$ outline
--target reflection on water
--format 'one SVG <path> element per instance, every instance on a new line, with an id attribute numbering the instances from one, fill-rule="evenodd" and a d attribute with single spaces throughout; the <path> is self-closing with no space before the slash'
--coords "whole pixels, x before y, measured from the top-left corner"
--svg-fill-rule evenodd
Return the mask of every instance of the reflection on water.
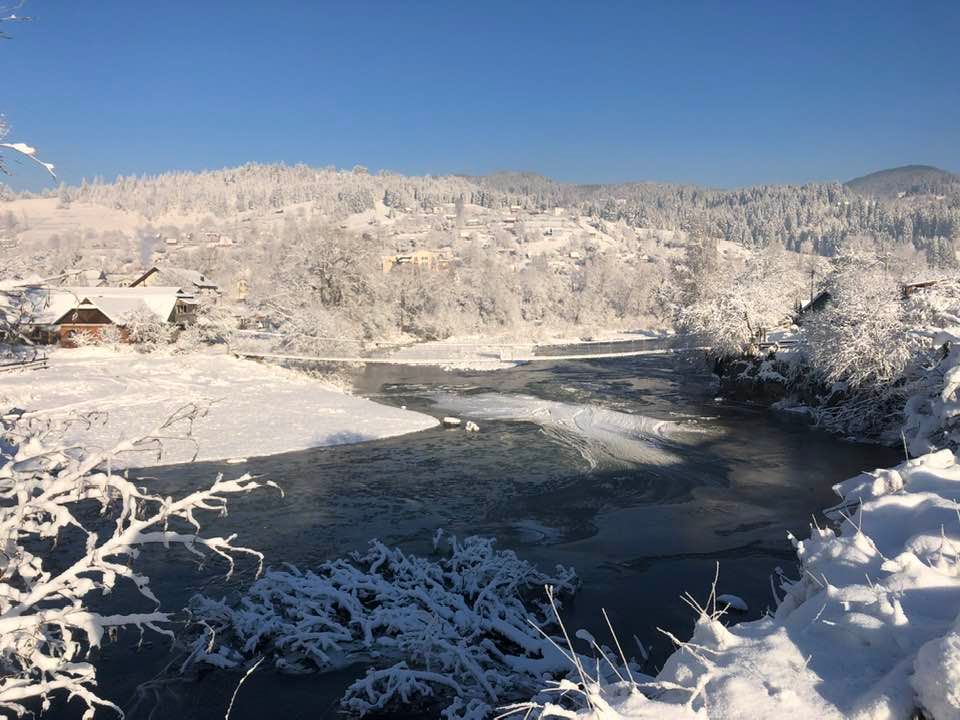
<path id="1" fill-rule="evenodd" d="M 898 460 L 894 450 L 843 442 L 756 406 L 715 402 L 712 378 L 692 372 L 676 358 L 645 357 L 545 365 L 537 364 L 491 373 L 448 373 L 438 369 L 370 366 L 357 377 L 357 391 L 381 401 L 441 415 L 453 413 L 480 423 L 480 434 L 439 428 L 397 438 L 250 460 L 245 466 L 208 464 L 151 470 L 149 483 L 160 492 L 183 493 L 206 482 L 217 472 L 261 474 L 283 486 L 285 497 L 268 490 L 231 502 L 229 516 L 205 524 L 210 534 L 238 533 L 241 542 L 264 552 L 269 565 L 289 562 L 307 566 L 363 546 L 372 537 L 428 554 L 433 530 L 440 526 L 452 534 L 490 534 L 523 557 L 544 566 L 562 563 L 576 567 L 585 584 L 566 614 L 571 626 L 606 637 L 600 607 L 606 607 L 624 639 L 635 635 L 654 650 L 654 663 L 660 663 L 671 647 L 654 629 L 662 626 L 679 635 L 689 633 L 694 617 L 677 599 L 683 590 L 704 596 L 720 562 L 720 590 L 744 596 L 754 618 L 772 603 L 767 576 L 778 566 L 794 570 L 786 531 L 803 535 L 813 513 L 833 502 L 830 485 L 863 469 L 890 465 Z M 335 717 L 335 700 L 360 667 L 332 676 L 283 677 L 262 668 L 247 680 L 231 717 Z M 169 557 L 149 552 L 144 563 L 166 608 L 180 607 L 198 589 L 225 595 L 251 579 L 253 568 L 247 565 L 227 586 L 219 580 L 215 563 L 198 569 L 185 557 L 174 564 Z M 161 670 L 168 645 L 156 636 L 134 656 L 126 644 L 107 645 L 102 652 L 102 691 L 124 704 L 136 685 Z M 157 717 L 222 718 L 238 677 L 217 672 L 163 697 Z"/>

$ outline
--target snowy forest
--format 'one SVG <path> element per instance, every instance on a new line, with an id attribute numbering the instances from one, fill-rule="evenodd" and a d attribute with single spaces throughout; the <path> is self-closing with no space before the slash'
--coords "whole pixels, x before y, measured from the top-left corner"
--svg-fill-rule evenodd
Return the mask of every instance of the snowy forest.
<path id="1" fill-rule="evenodd" d="M 248 165 L 238 168 L 198 173 L 167 173 L 155 176 L 119 177 L 111 182 L 98 178 L 75 187 L 61 186 L 56 195 L 64 201 L 90 202 L 125 210 L 135 210 L 150 218 L 170 213 L 200 213 L 223 219 L 242 211 L 268 212 L 304 202 L 333 217 L 370 210 L 378 200 L 389 208 L 423 208 L 460 201 L 492 209 L 517 207 L 541 211 L 559 207 L 575 209 L 581 214 L 609 222 L 623 221 L 632 227 L 671 230 L 699 229 L 703 234 L 750 247 L 765 247 L 775 243 L 796 251 L 807 245 L 820 255 L 831 255 L 846 236 L 869 234 L 885 242 L 908 243 L 930 254 L 939 262 L 947 261 L 939 245 L 955 240 L 960 230 L 960 178 L 948 173 L 924 173 L 892 194 L 861 183 L 813 183 L 802 185 L 760 186 L 729 190 L 649 182 L 608 185 L 562 184 L 532 173 L 500 173 L 488 176 L 408 177 L 386 172 L 370 174 L 362 166 L 349 169 Z M 0 197 L 26 197 L 7 188 Z"/>

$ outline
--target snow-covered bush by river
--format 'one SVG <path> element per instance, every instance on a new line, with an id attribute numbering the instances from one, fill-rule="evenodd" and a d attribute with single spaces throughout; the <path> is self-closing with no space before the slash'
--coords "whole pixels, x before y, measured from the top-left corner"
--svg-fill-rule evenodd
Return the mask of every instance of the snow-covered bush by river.
<path id="1" fill-rule="evenodd" d="M 911 718 L 918 713 L 937 720 L 960 719 L 960 474 L 960 466 L 952 452 L 944 449 L 890 469 L 861 474 L 833 487 L 842 501 L 826 513 L 839 524 L 830 528 L 813 525 L 808 540 L 792 539 L 801 566 L 796 580 L 784 573 L 774 588 L 775 609 L 762 619 L 728 627 L 715 609 L 723 604 L 708 603 L 698 618 L 692 638 L 681 643 L 655 679 L 640 678 L 613 684 L 589 681 L 585 688 L 569 683 L 562 687 L 564 700 L 545 694 L 534 703 L 543 717 L 618 720 L 678 718 L 744 719 L 755 718 Z"/>
<path id="2" fill-rule="evenodd" d="M 960 282 L 948 272 L 929 269 L 909 253 L 884 249 L 862 237 L 841 245 L 834 257 L 811 270 L 822 273 L 819 298 L 800 313 L 794 305 L 792 313 L 784 298 L 797 292 L 797 269 L 774 254 L 757 256 L 741 274 L 709 275 L 710 263 L 691 251 L 681 269 L 680 280 L 699 268 L 679 298 L 675 316 L 681 328 L 700 334 L 718 362 L 727 391 L 781 401 L 783 407 L 805 407 L 820 426 L 838 433 L 899 444 L 901 430 L 912 454 L 917 455 L 943 447 L 959 447 L 953 424 L 960 408 L 960 356 L 953 350 L 960 336 Z M 779 296 L 779 305 L 763 299 L 773 294 Z M 783 292 L 775 290 L 783 282 Z"/>
<path id="3" fill-rule="evenodd" d="M 266 656 L 281 671 L 297 673 L 334 670 L 358 662 L 369 662 L 373 667 L 347 689 L 342 707 L 359 716 L 378 711 L 425 707 L 442 713 L 442 717 L 481 720 L 500 704 L 536 688 L 545 674 L 565 674 L 572 669 L 558 642 L 544 632 L 554 629 L 554 607 L 575 591 L 577 580 L 573 570 L 558 566 L 550 573 L 542 572 L 510 551 L 496 551 L 492 539 L 469 537 L 462 541 L 448 538 L 449 551 L 434 559 L 419 557 L 372 540 L 367 551 L 305 569 L 269 570 L 235 603 L 197 595 L 190 604 L 197 634 L 188 663 L 201 663 L 223 668 L 238 668 L 254 658 Z M 546 585 L 553 587 L 549 598 L 543 594 Z M 433 544 L 441 545 L 442 535 L 438 532 Z"/>

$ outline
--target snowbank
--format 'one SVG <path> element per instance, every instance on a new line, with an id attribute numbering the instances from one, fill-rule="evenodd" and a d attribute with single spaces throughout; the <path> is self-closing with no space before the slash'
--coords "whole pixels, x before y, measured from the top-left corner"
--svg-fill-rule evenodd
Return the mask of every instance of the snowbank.
<path id="1" fill-rule="evenodd" d="M 163 457 L 145 451 L 128 457 L 130 466 L 149 466 L 188 462 L 195 456 L 199 461 L 249 457 L 383 438 L 435 427 L 437 420 L 426 415 L 387 406 L 347 394 L 301 374 L 220 354 L 162 355 L 94 347 L 73 350 L 55 350 L 50 354 L 49 369 L 3 375 L 0 379 L 0 397 L 40 418 L 100 413 L 90 429 L 77 427 L 87 446 L 110 447 L 123 438 L 150 431 L 177 409 L 189 403 L 210 404 L 206 416 L 195 423 L 192 440 L 172 439 L 164 442 Z"/>
<path id="2" fill-rule="evenodd" d="M 944 449 L 890 469 L 861 474 L 834 487 L 843 501 L 826 514 L 843 522 L 841 531 L 813 526 L 809 540 L 793 540 L 803 570 L 799 581 L 782 580 L 776 610 L 761 620 L 725 627 L 714 613 L 702 613 L 692 638 L 671 656 L 656 679 L 639 685 L 640 692 L 632 692 L 628 683 L 592 688 L 597 714 L 545 708 L 543 717 L 574 717 L 610 720 L 675 717 L 692 718 L 911 718 L 917 707 L 938 720 L 960 719 L 960 595 L 960 469 L 952 452 Z"/>

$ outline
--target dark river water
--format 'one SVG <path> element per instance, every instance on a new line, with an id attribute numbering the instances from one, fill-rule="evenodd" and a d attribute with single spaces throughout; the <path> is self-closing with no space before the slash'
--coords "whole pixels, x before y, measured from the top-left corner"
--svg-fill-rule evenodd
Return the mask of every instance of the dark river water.
<path id="1" fill-rule="evenodd" d="M 650 357 L 533 364 L 496 372 L 448 372 L 435 368 L 371 365 L 356 378 L 356 391 L 375 400 L 439 415 L 453 414 L 478 422 L 480 433 L 440 428 L 386 440 L 251 459 L 244 465 L 201 464 L 149 470 L 154 488 L 177 495 L 199 487 L 221 471 L 231 476 L 250 471 L 278 482 L 286 496 L 267 490 L 231 500 L 229 517 L 206 521 L 204 534 L 239 533 L 238 542 L 263 552 L 268 564 L 293 563 L 306 567 L 365 546 L 373 536 L 413 551 L 428 552 L 435 528 L 460 536 L 479 534 L 496 537 L 498 544 L 547 569 L 558 563 L 575 567 L 584 584 L 564 613 L 568 626 L 606 637 L 600 608 L 606 608 L 623 639 L 635 635 L 653 650 L 648 671 L 653 673 L 671 649 L 656 627 L 686 636 L 693 626 L 693 612 L 678 599 L 684 591 L 705 599 L 719 562 L 719 591 L 741 595 L 751 609 L 740 618 L 754 619 L 773 603 L 768 577 L 778 566 L 795 575 L 795 560 L 786 532 L 806 536 L 812 516 L 835 501 L 830 486 L 862 470 L 895 464 L 899 454 L 892 449 L 848 442 L 810 429 L 803 421 L 756 406 L 720 401 L 714 379 L 674 357 Z M 336 699 L 360 669 L 324 676 L 281 676 L 262 667 L 245 682 L 232 718 L 312 718 L 336 716 Z M 193 592 L 224 595 L 252 580 L 253 564 L 241 562 L 241 570 L 227 586 L 218 579 L 216 563 L 198 570 L 186 557 L 151 555 L 143 562 L 166 609 L 182 607 Z M 131 717 L 222 718 L 239 677 L 233 672 L 210 672 L 197 681 L 171 686 Z M 168 641 L 148 634 L 146 645 L 134 652 L 123 639 L 100 650 L 101 691 L 126 708 L 138 684 L 159 673 L 167 659 Z M 638 420 L 636 416 L 672 421 L 663 437 Z M 56 717 L 80 717 L 77 704 L 72 712 L 57 711 Z"/>

